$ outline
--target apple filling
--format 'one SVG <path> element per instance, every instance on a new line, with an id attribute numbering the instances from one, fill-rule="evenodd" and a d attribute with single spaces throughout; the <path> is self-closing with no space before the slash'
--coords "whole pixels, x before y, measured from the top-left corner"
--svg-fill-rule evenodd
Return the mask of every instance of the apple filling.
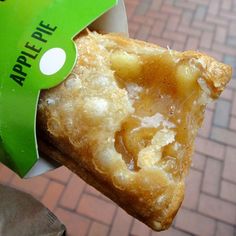
<path id="1" fill-rule="evenodd" d="M 178 61 L 174 52 L 167 51 L 158 55 L 135 55 L 120 50 L 115 51 L 110 55 L 112 68 L 115 72 L 116 80 L 120 88 L 124 89 L 128 92 L 128 96 L 134 108 L 134 112 L 123 120 L 120 130 L 116 132 L 115 139 L 115 146 L 117 151 L 121 154 L 127 165 L 129 170 L 136 171 L 142 168 L 154 168 L 158 166 L 170 173 L 172 177 L 177 178 L 182 176 L 183 165 L 189 165 L 189 153 L 191 151 L 195 135 L 199 126 L 199 117 L 195 114 L 202 111 L 203 107 L 198 98 L 202 92 L 198 83 L 200 75 L 199 69 L 187 62 Z"/>

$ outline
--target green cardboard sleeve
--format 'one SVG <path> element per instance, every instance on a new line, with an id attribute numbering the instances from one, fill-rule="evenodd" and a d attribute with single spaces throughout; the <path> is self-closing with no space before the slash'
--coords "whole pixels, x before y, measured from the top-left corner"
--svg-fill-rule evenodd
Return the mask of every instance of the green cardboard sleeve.
<path id="1" fill-rule="evenodd" d="M 38 98 L 41 89 L 51 88 L 63 81 L 69 74 L 74 66 L 77 56 L 77 51 L 73 39 L 79 32 L 88 26 L 94 29 L 98 29 L 107 32 L 120 32 L 127 33 L 127 20 L 123 1 L 113 0 L 66 0 L 62 1 L 52 0 L 43 0 L 39 1 L 25 0 L 7 0 L 0 3 L 0 20 L 1 24 L 0 28 L 1 32 L 0 37 L 0 161 L 10 168 L 22 177 L 32 177 L 43 173 L 55 167 L 50 164 L 45 160 L 39 157 L 37 147 L 37 141 L 35 127 Z"/>

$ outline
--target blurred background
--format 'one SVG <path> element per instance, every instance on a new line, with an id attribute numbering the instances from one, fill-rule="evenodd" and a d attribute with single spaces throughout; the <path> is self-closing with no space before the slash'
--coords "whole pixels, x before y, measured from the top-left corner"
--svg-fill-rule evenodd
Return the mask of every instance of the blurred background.
<path id="1" fill-rule="evenodd" d="M 182 206 L 172 226 L 168 231 L 161 233 L 154 232 L 127 214 L 108 199 L 74 175 L 67 169 L 63 167 L 39 177 L 28 180 L 21 180 L 5 167 L 0 164 L 0 183 L 14 187 L 30 193 L 54 212 L 67 227 L 70 236 L 155 236 L 175 236 L 206 235 L 229 236 L 236 235 L 236 71 L 236 0 L 125 0 L 129 20 L 130 36 L 139 39 L 154 43 L 177 50 L 187 50 L 192 49 L 205 52 L 219 60 L 232 65 L 234 72 L 233 79 L 217 103 L 213 103 L 208 106 L 204 123 L 196 140 L 196 149 L 191 170 L 187 179 L 186 195 Z"/>

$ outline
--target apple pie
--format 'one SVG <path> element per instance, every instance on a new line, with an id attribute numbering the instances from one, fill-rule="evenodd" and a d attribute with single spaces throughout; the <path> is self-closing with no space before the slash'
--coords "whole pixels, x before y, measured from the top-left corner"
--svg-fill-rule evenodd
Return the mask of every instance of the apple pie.
<path id="1" fill-rule="evenodd" d="M 94 32 L 88 32 L 79 36 L 76 40 L 78 51 L 78 57 L 77 62 L 71 74 L 59 86 L 41 92 L 37 117 L 37 135 L 40 155 L 51 158 L 66 166 L 87 182 L 111 199 L 130 214 L 146 224 L 153 229 L 159 231 L 167 229 L 170 225 L 180 206 L 184 197 L 185 178 L 190 168 L 195 136 L 203 120 L 206 104 L 218 97 L 231 77 L 231 68 L 202 53 L 193 51 L 179 52 L 136 40 L 131 39 L 115 34 L 101 34 Z"/>

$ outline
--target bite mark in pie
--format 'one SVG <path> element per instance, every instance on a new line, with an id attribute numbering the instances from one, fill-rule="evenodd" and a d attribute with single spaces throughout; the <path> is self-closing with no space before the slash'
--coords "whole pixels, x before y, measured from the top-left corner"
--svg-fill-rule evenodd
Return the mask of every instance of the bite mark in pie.
<path id="1" fill-rule="evenodd" d="M 163 48 L 143 42 L 111 34 L 101 35 L 97 33 L 89 33 L 80 36 L 76 40 L 78 51 L 78 60 L 72 73 L 64 82 L 55 88 L 42 92 L 38 108 L 38 135 L 39 149 L 42 155 L 51 157 L 69 168 L 80 176 L 86 181 L 113 200 L 130 214 L 142 221 L 155 230 L 163 230 L 169 227 L 184 197 L 184 183 L 185 177 L 190 167 L 195 137 L 202 122 L 205 108 L 207 103 L 218 97 L 231 77 L 231 68 L 202 53 L 189 51 L 183 53 Z"/>

